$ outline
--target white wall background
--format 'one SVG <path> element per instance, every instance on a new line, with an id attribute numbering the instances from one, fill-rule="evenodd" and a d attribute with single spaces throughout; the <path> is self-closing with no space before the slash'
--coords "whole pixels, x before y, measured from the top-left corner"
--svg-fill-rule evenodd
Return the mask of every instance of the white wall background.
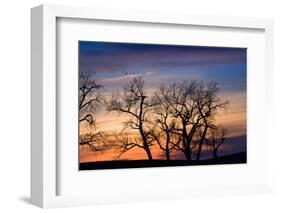
<path id="1" fill-rule="evenodd" d="M 281 59 L 281 3 L 277 0 L 214 0 L 210 1 L 196 0 L 175 0 L 171 1 L 157 0 L 143 0 L 139 1 L 127 0 L 82 0 L 78 1 L 70 0 L 43 1 L 35 0 L 9 0 L 1 2 L 0 13 L 1 30 L 0 35 L 0 94 L 1 99 L 0 106 L 0 165 L 0 212 L 37 212 L 41 210 L 29 204 L 30 150 L 30 8 L 43 3 L 70 4 L 72 5 L 105 7 L 129 9 L 149 10 L 167 12 L 182 12 L 194 14 L 207 14 L 274 18 L 275 22 L 275 91 L 274 95 L 276 99 L 275 106 L 276 112 L 275 121 L 272 125 L 276 135 L 276 141 L 272 142 L 275 176 L 275 189 L 273 194 L 267 195 L 234 197 L 216 198 L 207 198 L 178 201 L 129 204 L 75 208 L 69 209 L 52 209 L 46 211 L 55 212 L 65 211 L 70 212 L 82 211 L 87 212 L 128 212 L 132 213 L 157 211 L 158 212 L 222 212 L 280 212 L 281 190 L 281 167 L 279 163 L 281 159 L 278 155 L 281 149 L 281 143 L 279 134 L 281 126 L 278 122 L 281 117 L 277 109 L 281 109 L 281 85 Z"/>

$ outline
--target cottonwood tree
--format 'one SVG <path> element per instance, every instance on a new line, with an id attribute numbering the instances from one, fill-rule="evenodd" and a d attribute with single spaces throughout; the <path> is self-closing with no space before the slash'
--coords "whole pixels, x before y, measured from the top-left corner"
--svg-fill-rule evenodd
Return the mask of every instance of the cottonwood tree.
<path id="1" fill-rule="evenodd" d="M 86 145 L 90 147 L 94 151 L 101 151 L 103 148 L 103 136 L 101 132 L 96 132 L 96 123 L 95 114 L 98 109 L 100 104 L 104 101 L 102 93 L 104 90 L 102 84 L 97 81 L 95 77 L 95 73 L 91 76 L 82 72 L 80 73 L 79 92 L 79 119 L 80 127 L 84 123 L 89 126 L 90 132 L 84 134 L 80 134 L 80 145 Z"/>
<path id="2" fill-rule="evenodd" d="M 212 148 L 212 151 L 214 158 L 218 158 L 218 154 L 217 154 L 219 149 L 224 142 L 225 142 L 226 138 L 227 130 L 223 128 L 219 129 L 221 128 L 213 127 L 215 128 L 210 129 L 210 136 L 207 140 L 207 145 Z"/>
<path id="3" fill-rule="evenodd" d="M 200 83 L 197 88 L 196 91 L 195 102 L 198 113 L 201 118 L 202 123 L 203 124 L 199 127 L 202 128 L 202 132 L 201 137 L 199 141 L 198 149 L 196 157 L 196 160 L 200 160 L 200 156 L 202 151 L 202 147 L 205 140 L 208 129 L 214 127 L 214 123 L 215 117 L 219 109 L 225 109 L 228 103 L 228 101 L 224 101 L 220 99 L 218 95 L 219 93 L 219 87 L 217 83 L 215 82 L 211 82 L 205 86 L 204 84 Z"/>
<path id="4" fill-rule="evenodd" d="M 177 145 L 177 149 L 183 152 L 187 160 L 191 161 L 191 154 L 192 152 L 191 147 L 191 142 L 195 132 L 200 126 L 201 115 L 198 115 L 196 105 L 194 101 L 196 94 L 196 88 L 198 83 L 195 81 L 190 81 L 184 80 L 183 82 L 178 84 L 174 83 L 167 86 L 161 86 L 158 92 L 159 96 L 166 102 L 168 106 L 168 110 L 172 117 L 177 120 L 176 128 L 171 132 L 178 135 L 179 139 Z"/>
<path id="5" fill-rule="evenodd" d="M 171 152 L 176 149 L 175 148 L 178 143 L 173 141 L 178 138 L 174 138 L 174 133 L 176 130 L 176 124 L 177 122 L 175 118 L 173 118 L 170 112 L 169 107 L 170 109 L 170 104 L 164 99 L 161 92 L 157 91 L 154 96 L 153 99 L 153 109 L 152 113 L 154 114 L 153 117 L 155 117 L 154 121 L 156 125 L 157 126 L 150 130 L 152 135 L 157 143 L 159 147 L 165 154 L 166 159 L 168 160 L 172 159 L 170 157 Z"/>
<path id="6" fill-rule="evenodd" d="M 165 103 L 165 110 L 177 121 L 170 131 L 175 135 L 178 135 L 177 146 L 174 148 L 183 152 L 187 160 L 192 160 L 191 155 L 196 146 L 193 140 L 196 134 L 201 136 L 197 140 L 197 150 L 196 159 L 199 160 L 201 154 L 202 148 L 208 129 L 214 125 L 214 119 L 218 109 L 223 108 L 227 105 L 228 101 L 222 101 L 218 96 L 219 89 L 218 84 L 212 82 L 206 85 L 202 82 L 185 80 L 180 83 L 174 83 L 167 86 L 165 85 L 161 86 L 157 93 L 158 99 L 163 100 L 162 103 Z"/>
<path id="7" fill-rule="evenodd" d="M 146 153 L 149 160 L 153 160 L 150 148 L 153 145 L 154 139 L 151 135 L 149 130 L 146 125 L 149 123 L 148 114 L 152 106 L 148 98 L 145 94 L 143 89 L 144 85 L 144 81 L 141 77 L 133 79 L 124 86 L 122 94 L 114 94 L 108 104 L 107 111 L 113 111 L 129 116 L 128 120 L 124 122 L 124 130 L 129 129 L 138 131 L 138 137 L 128 137 L 127 133 L 121 134 L 118 139 L 121 149 L 121 153 L 124 153 L 136 147 L 143 149 Z"/>

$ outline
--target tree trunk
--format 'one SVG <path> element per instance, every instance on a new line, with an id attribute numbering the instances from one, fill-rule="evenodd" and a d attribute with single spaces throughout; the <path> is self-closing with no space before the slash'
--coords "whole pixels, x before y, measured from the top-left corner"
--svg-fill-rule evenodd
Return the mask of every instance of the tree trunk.
<path id="1" fill-rule="evenodd" d="M 190 145 L 190 141 L 188 139 L 186 128 L 185 126 L 182 131 L 183 131 L 183 138 L 184 152 L 186 159 L 186 160 L 191 161 L 191 154 Z"/>
<path id="2" fill-rule="evenodd" d="M 165 148 L 166 158 L 169 162 L 170 158 L 170 152 L 169 147 L 170 139 L 169 132 L 166 132 L 166 147 Z"/>
<path id="3" fill-rule="evenodd" d="M 166 157 L 167 161 L 170 161 L 170 154 L 168 150 L 166 150 Z"/>
<path id="4" fill-rule="evenodd" d="M 151 152 L 148 145 L 147 144 L 145 145 L 144 143 L 144 148 L 148 157 L 149 160 L 153 160 Z"/>
<path id="5" fill-rule="evenodd" d="M 153 160 L 151 152 L 148 145 L 147 140 L 144 133 L 143 126 L 142 118 L 143 114 L 143 103 L 145 98 L 143 95 L 141 98 L 140 106 L 139 119 L 138 117 L 139 121 L 139 130 L 143 141 L 143 145 L 144 149 L 145 150 L 149 160 Z"/>
<path id="6" fill-rule="evenodd" d="M 152 155 L 150 149 L 146 140 L 146 138 L 143 131 L 142 126 L 139 130 L 143 141 L 143 146 L 145 151 L 147 155 L 149 160 L 153 160 Z"/>
<path id="7" fill-rule="evenodd" d="M 197 153 L 196 160 L 199 161 L 200 160 L 201 150 L 202 152 L 202 147 L 207 131 L 208 127 L 206 126 L 203 132 L 203 134 L 200 140 L 199 145 L 198 152 Z"/>

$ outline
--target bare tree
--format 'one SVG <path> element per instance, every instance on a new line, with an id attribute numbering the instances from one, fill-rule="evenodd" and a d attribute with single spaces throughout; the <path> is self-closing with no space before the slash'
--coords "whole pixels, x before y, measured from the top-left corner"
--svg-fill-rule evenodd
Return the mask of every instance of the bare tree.
<path id="1" fill-rule="evenodd" d="M 148 123 L 148 113 L 151 109 L 151 104 L 147 97 L 144 93 L 143 88 L 144 84 L 144 80 L 140 77 L 139 78 L 135 78 L 124 86 L 122 95 L 118 94 L 113 95 L 107 107 L 108 111 L 115 111 L 129 116 L 128 120 L 124 122 L 125 127 L 124 129 L 130 128 L 130 129 L 138 131 L 140 137 L 136 138 L 122 137 L 120 141 L 121 143 L 121 154 L 136 147 L 144 149 L 146 153 L 149 160 L 153 159 L 150 149 L 150 146 L 152 146 L 154 140 L 151 135 L 149 129 L 146 128 L 146 124 Z"/>
<path id="2" fill-rule="evenodd" d="M 223 101 L 218 97 L 219 89 L 218 84 L 214 82 L 210 82 L 206 87 L 202 84 L 201 84 L 197 87 L 195 100 L 196 106 L 198 110 L 199 116 L 203 119 L 201 119 L 203 122 L 201 128 L 203 128 L 201 138 L 199 142 L 198 150 L 196 158 L 196 160 L 200 160 L 200 157 L 202 149 L 203 144 L 207 134 L 208 128 L 213 128 L 214 124 L 214 119 L 219 109 L 221 109 L 225 108 L 228 103 L 228 101 Z"/>
<path id="3" fill-rule="evenodd" d="M 207 145 L 211 147 L 214 158 L 218 158 L 218 154 L 217 154 L 219 149 L 224 142 L 225 142 L 226 138 L 227 130 L 225 129 L 220 129 L 216 127 L 210 129 L 210 136 L 207 140 Z"/>
<path id="4" fill-rule="evenodd" d="M 95 118 L 95 114 L 99 106 L 103 101 L 103 95 L 102 97 L 103 88 L 102 84 L 97 81 L 94 73 L 90 78 L 90 75 L 85 74 L 82 72 L 80 73 L 79 94 L 79 121 L 80 125 L 84 122 L 88 124 L 90 128 L 90 133 L 80 134 L 80 141 L 79 143 L 81 146 L 86 145 L 90 147 L 94 151 L 101 151 L 103 146 L 102 147 L 103 136 L 101 132 L 95 132 L 96 122 Z"/>
<path id="5" fill-rule="evenodd" d="M 162 120 L 157 120 L 160 126 L 167 122 L 166 116 L 170 115 L 174 120 L 172 129 L 167 129 L 171 133 L 178 136 L 177 144 L 174 148 L 184 153 L 187 160 L 192 160 L 191 155 L 196 146 L 197 148 L 196 160 L 199 160 L 201 154 L 202 146 L 206 136 L 208 129 L 214 125 L 214 119 L 218 109 L 223 108 L 227 105 L 228 101 L 222 101 L 218 96 L 219 88 L 217 83 L 211 82 L 207 85 L 202 82 L 184 80 L 183 82 L 170 84 L 169 86 L 161 86 L 156 97 L 158 101 L 165 109 L 163 115 L 163 109 L 160 113 L 162 117 Z M 200 136 L 197 140 L 198 145 L 193 141 L 195 136 Z"/>
<path id="6" fill-rule="evenodd" d="M 177 121 L 174 130 L 172 130 L 173 134 L 177 134 L 179 138 L 177 145 L 177 149 L 184 153 L 187 160 L 191 160 L 191 156 L 192 150 L 191 142 L 194 134 L 201 125 L 200 122 L 202 118 L 198 113 L 194 99 L 196 94 L 196 90 L 198 82 L 194 81 L 190 82 L 186 80 L 182 81 L 184 82 L 178 84 L 174 83 L 168 86 L 163 86 L 160 88 L 158 93 L 167 105 L 167 108 L 172 117 Z"/>
<path id="7" fill-rule="evenodd" d="M 176 119 L 172 117 L 172 116 L 169 109 L 170 107 L 169 103 L 164 99 L 161 92 L 157 91 L 154 96 L 153 99 L 153 112 L 155 115 L 155 119 L 154 121 L 157 127 L 150 130 L 152 135 L 157 143 L 159 147 L 165 154 L 167 160 L 170 160 L 170 154 L 175 148 L 178 144 L 178 140 L 175 142 L 172 141 L 175 140 L 174 133 L 176 130 Z"/>

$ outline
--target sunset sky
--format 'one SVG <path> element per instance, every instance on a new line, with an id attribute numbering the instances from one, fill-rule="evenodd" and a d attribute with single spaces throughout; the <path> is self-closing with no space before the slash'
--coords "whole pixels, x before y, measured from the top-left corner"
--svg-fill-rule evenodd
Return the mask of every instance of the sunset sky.
<path id="1" fill-rule="evenodd" d="M 240 48 L 205 47 L 144 44 L 115 43 L 97 42 L 80 42 L 79 49 L 79 66 L 81 71 L 90 75 L 96 71 L 96 77 L 100 83 L 102 83 L 106 91 L 104 94 L 108 99 L 114 91 L 121 91 L 125 83 L 136 77 L 142 76 L 145 82 L 144 89 L 147 96 L 152 95 L 157 88 L 162 84 L 166 85 L 173 82 L 179 82 L 185 79 L 204 81 L 204 82 L 215 81 L 219 84 L 220 90 L 220 97 L 229 101 L 230 103 L 225 111 L 220 112 L 216 120 L 218 124 L 228 129 L 228 137 L 246 136 L 246 62 L 247 53 L 246 49 Z M 122 129 L 122 123 L 126 117 L 113 112 L 107 112 L 102 107 L 97 115 L 97 130 L 110 132 Z M 80 153 L 80 162 L 100 160 L 109 160 L 114 158 L 110 152 L 106 152 L 102 154 L 95 154 L 83 149 Z M 125 159 L 135 155 L 137 159 L 146 158 L 142 150 L 138 150 L 124 155 Z M 87 127 L 81 124 L 80 129 L 81 134 L 87 131 Z M 239 148 L 242 144 L 235 142 Z M 159 150 L 154 150 L 154 152 L 159 152 Z M 235 144 L 231 144 L 235 148 Z"/>

